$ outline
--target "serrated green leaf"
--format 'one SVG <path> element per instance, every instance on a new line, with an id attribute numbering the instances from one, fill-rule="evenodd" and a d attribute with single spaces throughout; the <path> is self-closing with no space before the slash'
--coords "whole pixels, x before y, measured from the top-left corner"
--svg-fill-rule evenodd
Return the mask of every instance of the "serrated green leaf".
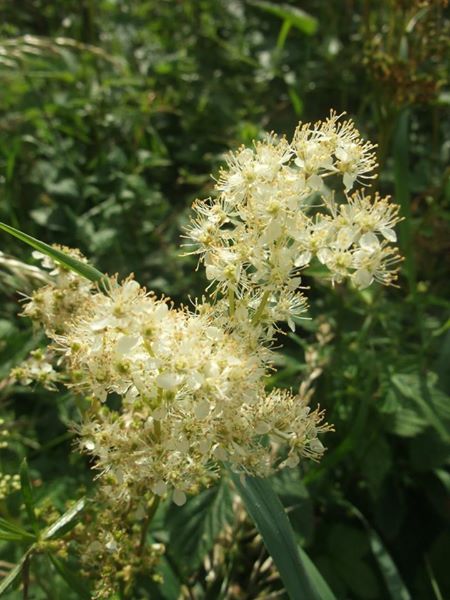
<path id="1" fill-rule="evenodd" d="M 4 594 L 12 583 L 15 581 L 20 574 L 23 568 L 25 563 L 29 556 L 32 550 L 30 547 L 15 566 L 1 582 L 0 585 L 0 596 Z"/>
<path id="2" fill-rule="evenodd" d="M 59 538 L 75 526 L 77 522 L 77 518 L 84 508 L 86 504 L 86 498 L 81 498 L 58 519 L 43 532 L 42 539 L 47 540 L 55 537 Z"/>
<path id="3" fill-rule="evenodd" d="M 99 271 L 93 267 L 78 260 L 22 232 L 10 226 L 0 222 L 0 228 L 6 232 L 24 242 L 30 246 L 48 256 L 60 264 L 86 278 L 91 281 L 101 283 L 105 276 Z"/>
<path id="4" fill-rule="evenodd" d="M 285 21 L 288 21 L 291 25 L 307 35 L 312 35 L 317 31 L 318 23 L 316 19 L 301 9 L 287 4 L 277 4 L 262 0 L 252 0 L 250 4 Z"/>
<path id="5" fill-rule="evenodd" d="M 403 397 L 413 401 L 416 406 L 419 410 L 422 417 L 425 418 L 429 426 L 433 427 L 441 436 L 445 441 L 450 440 L 449 431 L 442 422 L 442 418 L 448 419 L 450 416 L 450 409 L 448 405 L 448 398 L 441 391 L 434 387 L 434 379 L 432 375 L 422 376 L 416 373 L 410 374 L 394 374 L 391 378 L 394 387 L 401 393 Z"/>
<path id="6" fill-rule="evenodd" d="M 174 507 L 169 510 L 167 517 L 167 525 L 173 542 L 169 546 L 171 554 L 177 561 L 181 569 L 194 570 L 199 567 L 206 554 L 211 550 L 216 539 L 226 524 L 233 521 L 232 497 L 229 487 L 223 480 L 215 486 L 202 492 L 192 498 L 182 507 Z"/>
<path id="7" fill-rule="evenodd" d="M 37 536 L 39 536 L 40 529 L 35 512 L 35 506 L 31 481 L 29 473 L 28 466 L 26 459 L 24 458 L 22 462 L 20 467 L 20 471 L 21 491 L 27 513 L 29 517 L 31 525 Z"/>
<path id="8" fill-rule="evenodd" d="M 298 550 L 293 531 L 283 507 L 268 481 L 251 477 L 242 477 L 232 473 L 233 481 L 243 500 L 249 514 L 261 535 L 268 551 L 274 561 L 289 597 L 293 600 L 336 600 L 324 579 L 318 587 L 318 571 L 309 569 L 309 563 L 302 561 Z M 324 589 L 328 591 L 324 595 Z"/>
<path id="9" fill-rule="evenodd" d="M 426 430 L 427 426 L 428 426 L 426 420 L 422 417 L 418 415 L 413 411 L 408 409 L 399 409 L 392 417 L 391 423 L 389 425 L 389 431 L 396 434 L 401 437 L 414 437 Z"/>

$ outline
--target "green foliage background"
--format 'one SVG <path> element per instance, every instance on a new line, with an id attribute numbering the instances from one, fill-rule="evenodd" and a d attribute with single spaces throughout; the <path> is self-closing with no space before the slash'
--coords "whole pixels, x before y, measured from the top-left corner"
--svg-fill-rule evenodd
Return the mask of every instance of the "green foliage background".
<path id="1" fill-rule="evenodd" d="M 290 135 L 299 119 L 307 121 L 325 118 L 331 108 L 350 113 L 366 137 L 379 144 L 380 179 L 373 186 L 401 204 L 404 220 L 400 227 L 400 246 L 405 259 L 397 288 L 357 291 L 343 286 L 333 290 L 310 270 L 304 279 L 310 290 L 312 320 L 299 323 L 297 334 L 288 334 L 273 385 L 298 387 L 306 371 L 305 350 L 321 372 L 313 401 L 321 404 L 336 431 L 327 435 L 325 460 L 275 478 L 274 486 L 287 509 L 299 541 L 339 599 L 407 598 L 441 600 L 449 596 L 450 443 L 449 220 L 449 170 L 448 11 L 442 2 L 341 1 L 309 0 L 290 4 L 244 0 L 64 0 L 18 0 L 0 3 L 0 219 L 42 240 L 79 248 L 99 270 L 125 275 L 132 271 L 143 284 L 180 302 L 201 292 L 205 284 L 192 258 L 180 258 L 181 231 L 193 199 L 210 195 L 224 153 L 273 129 Z M 274 568 L 264 568 L 266 556 L 259 537 L 234 505 L 228 481 L 190 500 L 185 507 L 163 506 L 157 513 L 150 535 L 168 545 L 161 586 L 142 577 L 129 598 L 251 599 L 284 597 Z M 17 473 L 22 457 L 28 457 L 38 520 L 60 513 L 92 482 L 88 463 L 71 449 L 73 435 L 66 429 L 77 413 L 72 396 L 10 384 L 8 372 L 40 341 L 27 322 L 16 318 L 21 282 L 6 268 L 0 266 L 0 376 L 0 410 L 11 431 L 9 448 L 1 451 L 2 472 Z M 82 598 L 69 577 L 43 556 L 32 559 L 30 598 Z M 0 502 L 1 516 L 26 529 L 32 524 L 18 492 Z M 20 541 L 2 541 L 0 569 L 5 571 L 24 553 Z M 1 250 L 32 263 L 29 250 L 2 234 Z M 6 597 L 21 599 L 23 592 L 12 591 Z M 320 343 L 325 330 L 330 340 Z"/>

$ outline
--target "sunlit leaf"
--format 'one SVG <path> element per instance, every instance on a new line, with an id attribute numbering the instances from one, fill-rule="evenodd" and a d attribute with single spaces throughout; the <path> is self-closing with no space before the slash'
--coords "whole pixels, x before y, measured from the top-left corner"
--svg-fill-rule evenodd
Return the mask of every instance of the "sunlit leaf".
<path id="1" fill-rule="evenodd" d="M 60 537 L 66 533 L 76 525 L 78 517 L 83 510 L 86 504 L 86 498 L 81 498 L 57 520 L 43 532 L 42 539 L 48 539 L 56 537 Z"/>

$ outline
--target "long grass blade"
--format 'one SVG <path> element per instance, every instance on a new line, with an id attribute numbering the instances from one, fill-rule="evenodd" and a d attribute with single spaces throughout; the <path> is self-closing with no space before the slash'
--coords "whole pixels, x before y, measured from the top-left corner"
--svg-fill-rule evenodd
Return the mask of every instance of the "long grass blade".
<path id="1" fill-rule="evenodd" d="M 8 574 L 0 583 L 0 596 L 4 594 L 7 590 L 16 580 L 21 573 L 24 566 L 33 548 L 29 548 L 19 561 Z"/>
<path id="2" fill-rule="evenodd" d="M 90 265 L 82 262 L 47 244 L 38 240 L 19 230 L 4 223 L 0 222 L 0 229 L 1 229 L 51 258 L 58 263 L 86 278 L 94 282 L 101 282 L 105 279 L 105 275 Z"/>
<path id="3" fill-rule="evenodd" d="M 289 597 L 293 600 L 335 600 L 335 597 L 321 576 L 317 569 L 311 567 L 312 562 L 301 558 L 292 528 L 282 505 L 279 499 L 272 489 L 270 483 L 266 480 L 250 477 L 242 478 L 238 475 L 232 474 L 233 481 L 244 502 L 248 512 L 261 535 L 268 551 L 274 561 Z"/>

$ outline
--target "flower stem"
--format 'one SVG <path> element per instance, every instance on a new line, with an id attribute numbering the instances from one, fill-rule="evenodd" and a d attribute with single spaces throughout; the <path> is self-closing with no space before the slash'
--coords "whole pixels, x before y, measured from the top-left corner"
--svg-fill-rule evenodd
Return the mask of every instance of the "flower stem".
<path id="1" fill-rule="evenodd" d="M 229 287 L 228 291 L 229 311 L 230 317 L 233 317 L 235 310 L 235 298 L 234 291 L 230 288 Z"/>
<path id="2" fill-rule="evenodd" d="M 252 325 L 256 325 L 259 321 L 260 320 L 270 295 L 270 291 L 266 290 L 263 295 L 260 303 L 252 318 Z"/>

